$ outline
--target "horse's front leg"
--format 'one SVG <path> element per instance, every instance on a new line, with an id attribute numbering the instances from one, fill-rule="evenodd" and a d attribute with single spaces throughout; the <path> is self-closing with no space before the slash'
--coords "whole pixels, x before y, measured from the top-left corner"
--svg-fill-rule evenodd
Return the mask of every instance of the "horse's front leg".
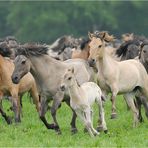
<path id="1" fill-rule="evenodd" d="M 45 115 L 48 109 L 48 102 L 46 97 L 40 96 L 40 104 L 41 102 L 40 106 L 39 115 L 42 122 L 43 122 L 47 129 L 54 129 L 54 125 L 53 124 L 49 124 L 46 119 Z"/>
<path id="2" fill-rule="evenodd" d="M 55 125 L 54 124 L 55 131 L 59 134 L 61 134 L 61 132 L 58 122 L 56 118 L 56 112 L 60 105 L 64 97 L 64 92 L 60 91 L 58 92 L 57 92 L 55 96 L 53 98 L 53 103 L 51 109 L 51 114 L 53 118 L 54 123 Z"/>
<path id="3" fill-rule="evenodd" d="M 117 117 L 116 108 L 115 101 L 116 103 L 116 97 L 118 92 L 117 89 L 113 89 L 112 92 L 111 100 L 112 104 L 112 110 L 111 119 L 115 119 Z"/>
<path id="4" fill-rule="evenodd" d="M 71 133 L 74 134 L 78 132 L 76 125 L 76 121 L 77 115 L 75 111 L 74 111 L 70 105 L 70 98 L 66 100 L 65 99 L 66 104 L 70 107 L 73 113 L 72 119 L 70 124 L 71 126 Z"/>

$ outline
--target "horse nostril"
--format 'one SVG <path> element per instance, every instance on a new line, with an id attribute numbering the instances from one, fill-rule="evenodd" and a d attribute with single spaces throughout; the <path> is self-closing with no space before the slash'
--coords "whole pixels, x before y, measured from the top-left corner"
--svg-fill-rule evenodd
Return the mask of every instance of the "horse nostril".
<path id="1" fill-rule="evenodd" d="M 95 59 L 91 59 L 88 61 L 91 68 L 92 67 L 95 65 Z"/>
<path id="2" fill-rule="evenodd" d="M 15 75 L 14 80 L 18 80 L 18 77 L 16 76 Z"/>
<path id="3" fill-rule="evenodd" d="M 63 85 L 59 88 L 63 91 L 65 90 L 65 86 Z"/>
<path id="4" fill-rule="evenodd" d="M 18 76 L 12 76 L 11 78 L 13 83 L 16 84 L 18 84 L 19 78 Z"/>

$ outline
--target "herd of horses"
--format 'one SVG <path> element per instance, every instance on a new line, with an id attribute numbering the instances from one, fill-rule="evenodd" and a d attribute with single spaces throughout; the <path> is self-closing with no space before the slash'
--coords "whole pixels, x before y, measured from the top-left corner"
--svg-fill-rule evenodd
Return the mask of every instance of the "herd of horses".
<path id="1" fill-rule="evenodd" d="M 12 123 L 13 119 L 8 116 L 3 109 L 2 100 L 4 97 L 8 97 L 12 104 L 12 109 L 14 112 L 14 116 L 15 122 L 21 122 L 22 97 L 24 93 L 29 92 L 41 120 L 48 129 L 53 129 L 60 134 L 61 130 L 56 117 L 56 113 L 62 102 L 65 101 L 67 105 L 71 108 L 73 114 L 71 121 L 71 133 L 77 133 L 76 120 L 77 116 L 80 117 L 85 126 L 86 129 L 92 137 L 99 134 L 99 131 L 103 130 L 106 134 L 107 130 L 107 126 L 105 120 L 104 107 L 103 102 L 107 100 L 107 96 L 111 93 L 112 110 L 111 117 L 113 119 L 117 117 L 116 108 L 116 97 L 118 94 L 122 94 L 128 107 L 130 108 L 133 114 L 133 127 L 136 127 L 138 123 L 144 121 L 141 112 L 141 106 L 143 105 L 147 118 L 148 116 L 148 74 L 147 76 L 148 68 L 148 38 L 141 36 L 137 36 L 133 34 L 125 34 L 122 36 L 122 40 L 118 40 L 112 35 L 105 31 L 96 31 L 93 33 L 88 33 L 88 39 L 79 38 L 75 38 L 71 36 L 63 36 L 59 38 L 51 45 L 32 43 L 21 44 L 13 37 L 7 37 L 4 39 L 0 40 L 0 112 L 8 124 Z M 93 126 L 92 106 L 95 101 L 98 105 L 99 112 L 98 114 L 99 122 L 96 130 Z M 45 115 L 48 110 L 50 110 L 54 123 L 48 123 Z M 52 99 L 52 106 L 48 105 Z"/>

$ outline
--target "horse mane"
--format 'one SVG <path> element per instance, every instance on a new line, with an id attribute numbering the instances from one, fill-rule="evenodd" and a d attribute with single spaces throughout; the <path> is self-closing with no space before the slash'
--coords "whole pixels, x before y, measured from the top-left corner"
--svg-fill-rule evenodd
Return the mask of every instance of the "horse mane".
<path id="1" fill-rule="evenodd" d="M 23 55 L 27 57 L 34 56 L 40 56 L 48 54 L 47 51 L 48 53 L 48 47 L 45 45 L 43 45 L 35 43 L 26 43 L 28 44 L 20 45 L 20 46 L 16 48 L 16 55 Z"/>
<path id="2" fill-rule="evenodd" d="M 141 49 L 140 47 L 140 51 L 138 57 L 140 60 L 141 58 L 141 56 L 143 48 L 145 45 L 148 45 L 148 40 L 146 39 L 147 40 L 143 40 L 140 45 Z"/>
<path id="3" fill-rule="evenodd" d="M 120 47 L 116 50 L 116 54 L 119 58 L 122 54 L 122 56 L 125 56 L 129 45 L 134 44 L 138 46 L 140 45 L 140 41 L 138 40 L 131 40 L 127 41 L 120 45 Z"/>
<path id="4" fill-rule="evenodd" d="M 63 50 L 61 51 L 63 51 L 65 47 L 64 43 L 65 43 L 67 36 L 63 36 L 59 38 L 58 41 L 58 45 L 52 48 L 51 49 L 55 52 Z"/>
<path id="5" fill-rule="evenodd" d="M 8 47 L 6 42 L 1 42 L 0 45 L 0 54 L 4 57 L 10 57 L 11 56 L 11 52 L 9 48 L 10 47 Z"/>
<path id="6" fill-rule="evenodd" d="M 82 42 L 80 46 L 80 48 L 82 51 L 85 47 L 90 41 L 90 39 L 88 38 L 86 39 L 82 39 Z"/>
<path id="7" fill-rule="evenodd" d="M 13 36 L 8 36 L 4 39 L 7 41 L 11 41 L 10 40 L 18 42 L 17 41 L 17 39 Z"/>

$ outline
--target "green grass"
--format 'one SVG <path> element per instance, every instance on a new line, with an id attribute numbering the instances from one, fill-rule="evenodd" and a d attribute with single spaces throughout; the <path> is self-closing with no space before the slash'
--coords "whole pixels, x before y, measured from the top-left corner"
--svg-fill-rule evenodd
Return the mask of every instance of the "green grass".
<path id="1" fill-rule="evenodd" d="M 145 122 L 141 124 L 136 128 L 132 128 L 132 123 L 133 119 L 131 111 L 128 111 L 125 102 L 120 95 L 117 99 L 117 105 L 118 118 L 114 120 L 110 119 L 111 107 L 111 102 L 108 100 L 105 104 L 105 110 L 107 126 L 109 131 L 107 135 L 102 132 L 98 137 L 92 138 L 86 133 L 83 133 L 83 125 L 79 119 L 77 119 L 77 126 L 79 131 L 76 135 L 71 135 L 70 129 L 71 111 L 67 105 L 63 103 L 61 108 L 57 111 L 57 118 L 59 122 L 60 127 L 62 131 L 62 135 L 58 135 L 52 130 L 47 130 L 39 118 L 34 105 L 30 103 L 29 99 L 25 97 L 23 99 L 23 115 L 22 122 L 16 125 L 15 123 L 11 125 L 7 125 L 3 118 L 1 116 L 0 121 L 1 125 L 0 126 L 0 147 L 50 147 L 48 146 L 55 147 L 148 147 L 148 121 L 145 116 L 144 112 L 143 110 L 143 114 Z M 98 110 L 96 105 L 94 105 L 94 126 L 97 126 L 97 115 Z M 6 101 L 4 103 L 5 110 L 9 108 L 10 104 Z M 50 123 L 52 122 L 51 116 L 48 112 L 47 116 Z M 12 111 L 7 113 L 10 115 L 13 115 Z"/>

